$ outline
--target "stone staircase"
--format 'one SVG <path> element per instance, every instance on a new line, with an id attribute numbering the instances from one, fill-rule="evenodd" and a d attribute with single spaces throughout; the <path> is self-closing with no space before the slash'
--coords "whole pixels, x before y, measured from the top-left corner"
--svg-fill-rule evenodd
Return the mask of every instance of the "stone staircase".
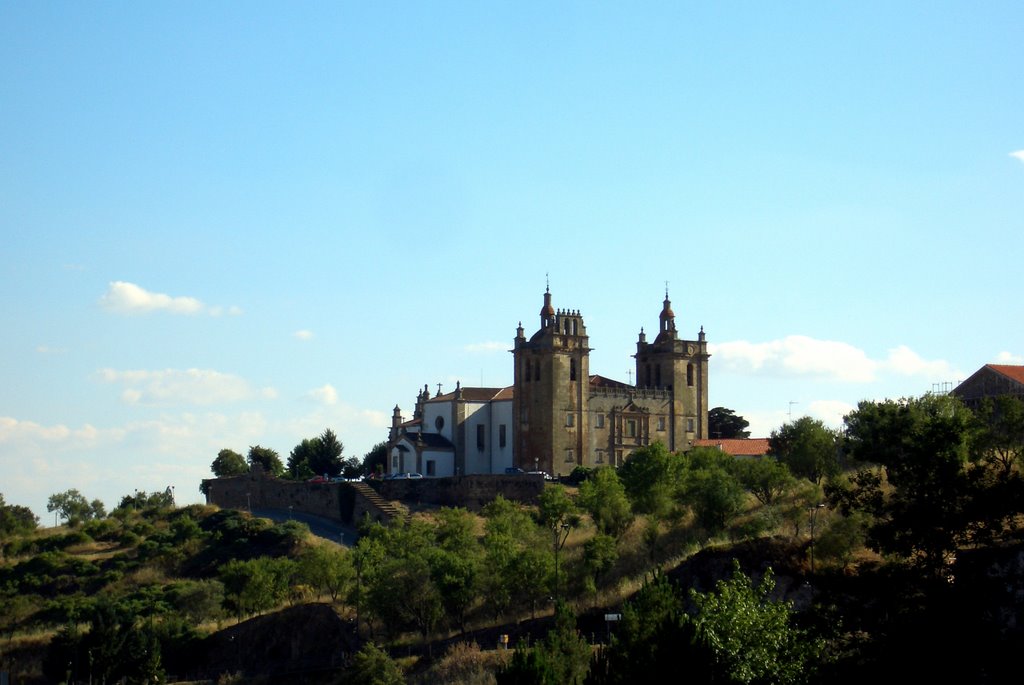
<path id="1" fill-rule="evenodd" d="M 358 496 L 363 498 L 372 508 L 377 510 L 381 515 L 387 519 L 385 523 L 397 518 L 407 518 L 407 514 L 392 503 L 386 500 L 369 485 L 363 482 L 356 482 L 351 484 Z"/>

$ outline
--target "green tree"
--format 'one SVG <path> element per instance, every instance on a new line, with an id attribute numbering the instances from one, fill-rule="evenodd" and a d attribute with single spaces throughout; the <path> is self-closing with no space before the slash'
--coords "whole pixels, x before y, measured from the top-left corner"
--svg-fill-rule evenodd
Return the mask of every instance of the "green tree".
<path id="1" fill-rule="evenodd" d="M 670 674 L 678 673 L 683 656 L 683 647 L 690 642 L 685 635 L 684 603 L 680 593 L 664 574 L 656 571 L 653 576 L 645 579 L 641 588 L 623 607 L 621 617 L 608 647 L 600 651 L 591 668 L 587 682 L 603 685 L 664 682 Z M 695 670 L 691 659 L 686 660 L 687 679 L 693 682 L 711 682 L 699 677 L 703 674 Z"/>
<path id="2" fill-rule="evenodd" d="M 296 480 L 305 480 L 317 475 L 322 475 L 314 472 L 310 464 L 319 448 L 319 438 L 306 439 L 302 440 L 297 446 L 292 449 L 287 462 L 287 472 L 289 477 Z"/>
<path id="3" fill-rule="evenodd" d="M 376 444 L 364 455 L 362 463 L 362 473 L 366 475 L 377 474 L 383 473 L 386 469 L 387 457 L 387 442 L 380 442 Z"/>
<path id="4" fill-rule="evenodd" d="M 310 458 L 309 465 L 311 470 L 316 474 L 331 477 L 338 476 L 342 469 L 342 457 L 344 446 L 335 433 L 327 427 L 316 440 L 316 448 Z"/>
<path id="5" fill-rule="evenodd" d="M 591 658 L 591 648 L 577 630 L 575 616 L 565 603 L 559 601 L 555 610 L 555 625 L 548 633 L 544 640 L 532 648 L 524 647 L 517 648 L 510 663 L 496 673 L 496 682 L 500 685 L 510 684 L 517 685 L 531 684 L 542 685 L 576 685 L 584 682 Z"/>
<path id="6" fill-rule="evenodd" d="M 865 545 L 870 522 L 869 516 L 861 511 L 852 511 L 849 516 L 840 516 L 835 518 L 825 531 L 820 534 L 815 542 L 814 553 L 821 559 L 831 559 L 839 562 L 844 570 L 848 567 L 856 551 Z"/>
<path id="7" fill-rule="evenodd" d="M 983 502 L 987 495 L 977 490 L 968 470 L 968 448 L 973 422 L 970 412 L 953 396 L 928 396 L 917 399 L 889 400 L 882 402 L 863 402 L 846 418 L 848 446 L 852 456 L 861 462 L 879 464 L 882 474 L 864 468 L 852 478 L 850 488 L 831 487 L 826 490 L 830 500 L 845 515 L 860 509 L 874 518 L 868 534 L 868 545 L 877 551 L 913 559 L 937 573 L 945 566 L 945 556 L 970 539 L 971 533 L 987 525 L 998 525 L 998 521 L 977 520 L 973 514 L 989 515 L 984 507 L 975 510 L 972 500 Z"/>
<path id="8" fill-rule="evenodd" d="M 593 589 L 595 591 L 600 580 L 611 570 L 618 559 L 618 552 L 615 539 L 609 535 L 599 532 L 585 542 L 583 546 L 583 562 Z"/>
<path id="9" fill-rule="evenodd" d="M 599 531 L 617 537 L 621 535 L 629 526 L 633 518 L 632 509 L 624 487 L 615 469 L 607 466 L 595 470 L 590 478 L 579 486 L 578 504 L 590 514 Z"/>
<path id="10" fill-rule="evenodd" d="M 485 518 L 485 534 L 482 542 L 484 553 L 481 589 L 485 603 L 495 617 L 503 615 L 513 607 L 528 607 L 534 612 L 540 601 L 546 597 L 551 587 L 545 580 L 552 577 L 553 560 L 551 539 L 546 536 L 524 508 L 499 496 L 485 506 L 482 512 Z"/>
<path id="11" fill-rule="evenodd" d="M 25 534 L 34 530 L 38 525 L 39 520 L 28 507 L 20 505 L 7 505 L 1 492 L 0 494 L 0 542 L 9 536 Z"/>
<path id="12" fill-rule="evenodd" d="M 723 407 L 715 407 L 708 411 L 708 435 L 714 439 L 741 439 L 748 438 L 750 434 L 746 429 L 750 423 L 741 416 L 735 414 L 734 410 Z"/>
<path id="13" fill-rule="evenodd" d="M 430 559 L 431 576 L 440 593 L 446 616 L 461 629 L 465 631 L 465 620 L 467 612 L 480 596 L 480 576 L 483 558 L 482 548 L 475 535 L 474 517 L 463 509 L 442 508 L 438 513 L 435 534 L 436 545 Z"/>
<path id="14" fill-rule="evenodd" d="M 244 457 L 240 454 L 230 449 L 225 448 L 220 450 L 211 465 L 211 470 L 215 477 L 228 477 L 242 475 L 248 473 L 249 467 Z"/>
<path id="15" fill-rule="evenodd" d="M 275 450 L 257 445 L 250 447 L 247 458 L 250 467 L 258 465 L 267 474 L 277 477 L 281 477 L 284 473 L 284 467 L 279 455 Z"/>
<path id="16" fill-rule="evenodd" d="M 356 653 L 346 681 L 352 685 L 404 685 L 404 678 L 401 669 L 396 662 L 389 657 L 387 653 L 373 642 L 368 642 Z"/>
<path id="17" fill-rule="evenodd" d="M 426 639 L 444 617 L 443 595 L 434 580 L 431 563 L 437 553 L 433 528 L 425 521 L 416 518 L 408 522 L 398 519 L 387 527 L 373 525 L 357 545 L 361 582 L 366 590 L 359 602 L 383 622 L 388 633 L 395 635 L 402 630 L 414 628 Z"/>
<path id="18" fill-rule="evenodd" d="M 250 560 L 233 559 L 220 568 L 220 579 L 223 584 L 226 608 L 240 619 L 247 615 L 260 614 L 279 605 L 287 598 L 292 577 L 296 575 L 297 563 L 287 558 L 258 557 Z"/>
<path id="19" fill-rule="evenodd" d="M 986 398 L 979 406 L 976 414 L 977 426 L 972 438 L 972 452 L 981 459 L 998 466 L 1004 478 L 1009 476 L 1014 465 L 1019 465 L 1024 452 L 1024 400 L 1010 395 L 1002 395 L 995 398 Z"/>
<path id="20" fill-rule="evenodd" d="M 298 558 L 298 575 L 302 582 L 313 588 L 319 593 L 327 593 L 333 601 L 345 593 L 354 578 L 355 572 L 349 553 L 332 545 L 319 544 L 305 548 Z"/>
<path id="21" fill-rule="evenodd" d="M 775 584 L 771 569 L 767 570 L 760 583 L 756 584 L 742 572 L 735 560 L 732 579 L 719 581 L 714 592 L 701 593 L 691 589 L 690 598 L 697 610 L 692 619 L 698 641 L 713 653 L 717 668 L 733 683 L 799 683 L 809 679 L 823 644 L 792 624 L 793 609 L 789 603 L 773 601 L 770 596 Z"/>
<path id="22" fill-rule="evenodd" d="M 679 486 L 684 463 L 680 456 L 672 453 L 659 441 L 633 452 L 619 469 L 618 473 L 634 511 L 638 513 L 664 517 L 670 514 L 674 506 L 675 496 Z"/>
<path id="23" fill-rule="evenodd" d="M 64 492 L 51 495 L 48 499 L 47 512 L 57 512 L 59 516 L 73 526 L 83 521 L 104 518 L 106 513 L 102 502 L 97 499 L 90 502 L 76 489 L 70 489 Z"/>
<path id="24" fill-rule="evenodd" d="M 825 426 L 822 421 L 801 416 L 797 421 L 783 425 L 778 431 L 773 431 L 769 439 L 769 453 L 788 467 L 792 474 L 809 479 L 816 484 L 820 484 L 822 479 L 836 475 L 839 471 L 836 434 Z"/>
<path id="25" fill-rule="evenodd" d="M 775 501 L 795 484 L 795 480 L 790 472 L 788 467 L 771 456 L 766 456 L 761 458 L 743 459 L 736 459 L 731 470 L 744 488 L 751 493 L 765 506 L 771 506 Z"/>
<path id="26" fill-rule="evenodd" d="M 726 469 L 718 465 L 711 465 L 704 467 L 691 465 L 685 473 L 680 499 L 690 506 L 694 513 L 698 524 L 709 536 L 713 537 L 723 532 L 734 517 L 742 511 L 744 500 L 744 491 L 738 480 Z"/>
<path id="27" fill-rule="evenodd" d="M 70 668 L 73 681 L 148 683 L 161 682 L 163 676 L 161 644 L 155 633 L 151 622 L 139 622 L 129 606 L 103 597 L 91 612 L 88 631 L 81 633 L 73 623 L 61 630 L 49 646 L 46 669 L 53 679 L 64 681 Z"/>

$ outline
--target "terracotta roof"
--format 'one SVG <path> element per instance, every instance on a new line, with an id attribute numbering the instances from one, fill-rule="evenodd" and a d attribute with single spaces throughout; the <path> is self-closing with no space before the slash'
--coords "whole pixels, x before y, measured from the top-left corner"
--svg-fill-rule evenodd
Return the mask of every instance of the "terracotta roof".
<path id="1" fill-rule="evenodd" d="M 716 447 L 725 452 L 734 456 L 763 456 L 769 451 L 769 438 L 749 438 L 747 439 L 699 439 L 694 441 L 693 445 L 696 447 Z"/>
<path id="2" fill-rule="evenodd" d="M 500 399 L 511 399 L 512 387 L 502 388 L 461 387 L 462 400 L 473 402 L 485 402 Z M 427 402 L 447 402 L 455 400 L 457 390 L 430 398 Z"/>
<path id="3" fill-rule="evenodd" d="M 1004 365 L 986 364 L 987 367 L 1019 383 L 1024 384 L 1024 366 L 1016 365 Z"/>
<path id="4" fill-rule="evenodd" d="M 591 375 L 589 378 L 589 385 L 593 387 L 625 388 L 633 388 L 634 386 L 598 375 Z"/>

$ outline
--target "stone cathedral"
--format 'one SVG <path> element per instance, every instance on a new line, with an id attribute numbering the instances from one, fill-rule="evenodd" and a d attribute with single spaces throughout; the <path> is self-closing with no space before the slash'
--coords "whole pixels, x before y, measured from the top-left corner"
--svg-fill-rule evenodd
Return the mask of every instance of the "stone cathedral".
<path id="1" fill-rule="evenodd" d="M 396 405 L 388 441 L 391 473 L 416 472 L 431 476 L 502 472 L 512 467 L 564 476 L 579 466 L 619 465 L 635 449 L 659 441 L 672 450 L 687 450 L 695 440 L 708 438 L 708 350 L 702 326 L 695 340 L 680 339 L 667 290 L 653 342 L 641 327 L 635 356 L 635 385 L 591 374 L 589 360 L 590 346 L 583 317 L 578 310 L 555 310 L 549 288 L 544 294 L 539 329 L 528 339 L 521 323 L 517 329 L 513 351 L 514 384 L 504 388 L 457 388 L 431 397 L 427 386 L 418 394 L 412 420 L 405 421 Z"/>

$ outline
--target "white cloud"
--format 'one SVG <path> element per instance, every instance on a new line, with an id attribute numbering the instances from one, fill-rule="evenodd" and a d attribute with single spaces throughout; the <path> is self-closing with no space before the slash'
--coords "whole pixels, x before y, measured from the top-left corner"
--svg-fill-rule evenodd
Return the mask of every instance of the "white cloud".
<path id="1" fill-rule="evenodd" d="M 184 296 L 173 297 L 166 294 L 150 292 L 133 283 L 118 281 L 109 283 L 107 292 L 100 298 L 101 305 L 111 311 L 127 315 L 147 313 L 155 311 L 165 311 L 176 314 L 192 315 L 206 312 L 209 316 L 240 315 L 243 311 L 235 306 L 228 307 L 216 306 L 209 307 L 196 298 Z"/>
<path id="2" fill-rule="evenodd" d="M 808 407 L 808 415 L 822 421 L 827 425 L 834 428 L 840 427 L 843 423 L 843 418 L 857 407 L 853 405 L 839 400 L 818 400 L 810 403 Z"/>
<path id="3" fill-rule="evenodd" d="M 903 376 L 917 376 L 936 379 L 950 379 L 963 375 L 944 360 L 925 360 L 906 346 L 902 345 L 890 350 L 887 359 L 881 364 L 882 368 Z"/>
<path id="4" fill-rule="evenodd" d="M 996 356 L 996 363 L 1010 365 L 1019 365 L 1024 364 L 1024 356 L 1016 355 L 1007 351 L 1001 351 Z"/>
<path id="5" fill-rule="evenodd" d="M 113 311 L 127 314 L 148 312 L 158 310 L 164 310 L 180 314 L 195 314 L 201 312 L 204 308 L 203 302 L 191 297 L 174 297 L 164 294 L 150 292 L 132 283 L 117 281 L 110 283 L 107 292 L 102 296 L 100 301 L 103 306 Z"/>
<path id="6" fill-rule="evenodd" d="M 741 340 L 708 345 L 714 361 L 725 371 L 745 375 L 780 377 L 807 377 L 853 383 L 867 383 L 876 381 L 881 373 L 891 373 L 903 376 L 915 376 L 938 380 L 945 380 L 963 375 L 944 360 L 925 360 L 905 345 L 891 349 L 885 360 L 873 360 L 863 350 L 844 342 L 819 340 L 805 336 L 793 335 L 778 340 L 756 343 Z"/>
<path id="7" fill-rule="evenodd" d="M 1010 156 L 1015 158 L 1024 163 L 1024 150 L 1019 150 L 1011 153 L 1010 152 Z"/>
<path id="8" fill-rule="evenodd" d="M 198 405 L 206 405 L 236 402 L 259 397 L 270 400 L 277 395 L 273 388 L 253 389 L 247 381 L 235 375 L 205 369 L 126 370 L 122 371 L 106 368 L 97 372 L 99 379 L 107 383 L 123 385 L 122 400 L 129 404 L 163 405 L 183 402 Z"/>
<path id="9" fill-rule="evenodd" d="M 792 335 L 782 339 L 760 343 L 741 341 L 727 342 L 709 345 L 714 360 L 723 364 L 727 370 L 743 374 L 782 376 L 808 376 L 834 379 L 851 382 L 868 382 L 874 380 L 877 363 L 871 361 L 863 351 L 843 342 L 817 340 L 806 336 Z"/>
<path id="10" fill-rule="evenodd" d="M 489 342 L 474 343 L 468 344 L 464 346 L 464 351 L 471 353 L 482 353 L 505 352 L 509 350 L 509 344 L 504 342 L 489 341 Z"/>
<path id="11" fill-rule="evenodd" d="M 313 338 L 314 336 L 313 332 L 308 330 L 303 329 L 297 331 L 292 334 L 294 338 L 303 341 L 307 341 Z"/>
<path id="12" fill-rule="evenodd" d="M 307 397 L 317 402 L 328 405 L 333 405 L 338 403 L 338 395 L 336 389 L 328 383 L 323 386 L 312 390 L 307 393 Z"/>
<path id="13" fill-rule="evenodd" d="M 53 347 L 45 345 L 40 345 L 36 347 L 36 353 L 43 355 L 59 355 L 64 354 L 68 351 L 67 348 Z"/>

